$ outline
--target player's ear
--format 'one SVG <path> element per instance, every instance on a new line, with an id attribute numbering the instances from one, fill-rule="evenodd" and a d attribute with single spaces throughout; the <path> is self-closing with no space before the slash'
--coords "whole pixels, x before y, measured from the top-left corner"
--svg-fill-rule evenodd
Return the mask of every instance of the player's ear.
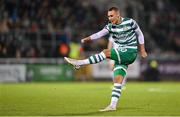
<path id="1" fill-rule="evenodd" d="M 120 14 L 118 12 L 118 18 L 120 18 Z"/>
<path id="2" fill-rule="evenodd" d="M 120 18 L 120 13 L 118 11 L 117 14 L 118 18 Z"/>

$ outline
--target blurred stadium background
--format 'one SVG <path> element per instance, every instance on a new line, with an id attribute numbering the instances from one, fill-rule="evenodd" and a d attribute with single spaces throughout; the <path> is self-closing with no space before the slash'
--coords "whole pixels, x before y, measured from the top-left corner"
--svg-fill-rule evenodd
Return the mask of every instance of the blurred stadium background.
<path id="1" fill-rule="evenodd" d="M 27 0 L 23 1 L 17 0 L 1 0 L 0 9 L 0 64 L 1 62 L 0 71 L 0 82 L 9 81 L 21 81 L 44 80 L 61 80 L 73 79 L 84 80 L 99 77 L 110 79 L 110 75 L 103 74 L 105 73 L 109 74 L 110 71 L 107 66 L 106 62 L 104 62 L 103 66 L 97 65 L 95 70 L 90 66 L 85 68 L 77 73 L 66 65 L 64 65 L 63 56 L 69 56 L 73 58 L 83 58 L 100 51 L 107 47 L 108 37 L 106 39 L 102 39 L 90 44 L 80 45 L 80 39 L 98 31 L 103 28 L 107 20 L 106 14 L 107 10 L 110 6 L 118 6 L 121 10 L 122 16 L 135 18 L 144 32 L 146 42 L 146 46 L 149 56 L 146 60 L 137 59 L 137 64 L 132 67 L 131 72 L 129 72 L 130 77 L 133 77 L 140 80 L 179 80 L 180 70 L 180 59 L 179 55 L 180 49 L 180 36 L 179 32 L 180 28 L 180 18 L 178 2 L 177 0 L 169 1 L 171 0 L 149 0 L 145 1 L 141 0 L 127 1 L 121 0 L 108 2 L 108 0 L 99 0 L 95 2 L 88 0 L 83 1 L 79 0 L 73 1 L 75 0 Z M 154 77 L 151 72 L 155 72 Z M 108 71 L 104 73 L 103 69 Z M 71 75 L 75 73 L 77 75 Z"/>
<path id="2" fill-rule="evenodd" d="M 149 55 L 147 59 L 143 60 L 139 57 L 134 64 L 129 67 L 127 77 L 129 81 L 138 81 L 139 83 L 143 81 L 154 81 L 159 82 L 180 81 L 180 9 L 178 0 L 99 0 L 93 1 L 95 0 L 1 0 L 0 3 L 0 73 L 1 91 L 4 83 L 31 83 L 48 81 L 53 83 L 58 82 L 67 81 L 71 82 L 76 81 L 112 81 L 112 73 L 109 67 L 109 62 L 106 61 L 96 65 L 88 66 L 84 67 L 78 71 L 73 70 L 72 66 L 65 64 L 63 57 L 68 56 L 74 58 L 84 58 L 94 53 L 96 53 L 107 47 L 108 40 L 108 36 L 93 43 L 82 45 L 80 43 L 80 39 L 98 31 L 104 27 L 107 22 L 106 12 L 109 7 L 114 6 L 118 6 L 121 10 L 122 16 L 132 18 L 136 20 L 140 26 L 145 36 L 146 48 Z"/>

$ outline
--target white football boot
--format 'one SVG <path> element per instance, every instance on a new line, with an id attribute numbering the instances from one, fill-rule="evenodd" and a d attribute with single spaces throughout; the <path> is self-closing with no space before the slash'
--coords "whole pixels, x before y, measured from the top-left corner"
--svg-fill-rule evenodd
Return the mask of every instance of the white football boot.
<path id="1" fill-rule="evenodd" d="M 115 111 L 116 109 L 117 108 L 110 105 L 105 108 L 98 111 L 102 112 L 111 111 Z"/>
<path id="2" fill-rule="evenodd" d="M 64 56 L 65 61 L 74 66 L 74 69 L 78 70 L 80 67 L 79 65 L 76 65 L 77 60 L 65 57 Z"/>

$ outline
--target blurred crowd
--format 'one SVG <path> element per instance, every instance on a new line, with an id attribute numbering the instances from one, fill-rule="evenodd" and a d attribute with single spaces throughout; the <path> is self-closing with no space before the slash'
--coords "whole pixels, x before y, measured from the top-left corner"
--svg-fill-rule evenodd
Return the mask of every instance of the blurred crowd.
<path id="1" fill-rule="evenodd" d="M 99 40 L 85 46 L 80 45 L 80 39 L 93 33 L 103 28 L 107 22 L 106 13 L 107 9 L 99 10 L 98 7 L 93 4 L 91 4 L 90 0 L 22 0 L 1 0 L 0 3 L 0 57 L 15 57 L 19 58 L 23 57 L 58 57 L 67 56 L 73 48 L 74 44 L 85 51 L 101 51 L 102 49 L 107 47 L 107 40 Z M 149 53 L 160 53 L 177 54 L 180 50 L 180 22 L 178 22 L 180 19 L 180 10 L 178 6 L 178 0 L 172 0 L 174 1 L 166 0 L 126 0 L 126 5 L 123 10 L 125 17 L 132 17 L 137 21 L 141 28 L 144 33 L 146 41 L 147 49 Z"/>
<path id="2" fill-rule="evenodd" d="M 144 1 L 142 0 L 141 4 L 144 8 L 143 9 L 144 14 L 142 15 L 140 12 L 140 18 L 139 22 L 141 22 L 141 17 L 143 17 L 145 22 L 144 21 L 143 30 L 147 32 L 144 33 L 148 33 L 149 37 L 148 41 L 149 43 L 152 39 L 154 42 L 156 47 L 155 48 L 151 48 L 151 50 L 155 50 L 152 52 L 163 52 L 169 54 L 176 54 L 180 52 L 180 21 L 179 23 L 180 17 L 180 9 L 178 5 L 180 3 L 176 0 L 171 1 L 169 0 L 148 0 Z M 160 49 L 155 49 L 158 48 Z"/>

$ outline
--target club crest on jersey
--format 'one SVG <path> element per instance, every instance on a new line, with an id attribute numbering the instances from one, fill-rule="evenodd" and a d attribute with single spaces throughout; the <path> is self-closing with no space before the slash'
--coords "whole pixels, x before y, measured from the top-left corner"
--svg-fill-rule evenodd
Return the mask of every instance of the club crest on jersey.
<path id="1" fill-rule="evenodd" d="M 128 28 L 127 26 L 123 26 L 123 30 L 125 31 L 129 29 Z"/>

